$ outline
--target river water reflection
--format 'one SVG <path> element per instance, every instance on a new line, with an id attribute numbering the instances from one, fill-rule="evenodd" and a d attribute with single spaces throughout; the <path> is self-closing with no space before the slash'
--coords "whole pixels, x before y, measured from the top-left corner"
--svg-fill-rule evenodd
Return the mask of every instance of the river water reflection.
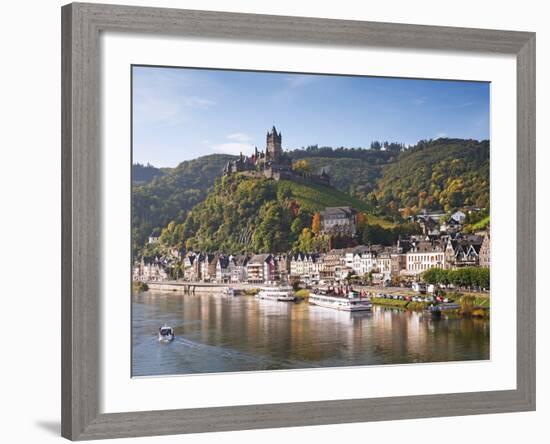
<path id="1" fill-rule="evenodd" d="M 301 303 L 289 303 L 261 300 L 246 296 L 230 297 L 222 295 L 177 295 L 173 293 L 158 293 L 146 292 L 134 296 L 132 306 L 132 376 L 266 370 L 323 367 L 477 360 L 489 359 L 489 321 L 477 319 L 446 319 L 434 320 L 419 313 L 378 307 L 371 312 L 348 313 Z M 165 323 L 175 328 L 176 339 L 167 345 L 157 341 L 158 327 Z"/>

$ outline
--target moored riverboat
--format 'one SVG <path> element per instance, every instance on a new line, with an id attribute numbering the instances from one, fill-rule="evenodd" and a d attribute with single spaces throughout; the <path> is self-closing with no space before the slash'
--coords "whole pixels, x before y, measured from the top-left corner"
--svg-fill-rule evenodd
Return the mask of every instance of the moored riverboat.
<path id="1" fill-rule="evenodd" d="M 344 294 L 339 294 L 324 292 L 319 292 L 310 294 L 309 299 L 310 304 L 333 309 L 344 311 L 356 312 L 359 311 L 372 311 L 372 302 L 367 298 L 362 296 L 357 292 L 351 290 Z"/>
<path id="2" fill-rule="evenodd" d="M 296 296 L 291 286 L 274 286 L 270 287 L 261 287 L 259 292 L 256 296 L 256 298 L 261 299 L 272 300 L 286 302 L 292 302 L 296 301 Z"/>

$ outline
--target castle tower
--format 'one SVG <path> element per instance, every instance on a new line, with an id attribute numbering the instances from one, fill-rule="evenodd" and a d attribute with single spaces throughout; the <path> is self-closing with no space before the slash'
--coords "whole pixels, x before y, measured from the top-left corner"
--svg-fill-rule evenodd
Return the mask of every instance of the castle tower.
<path id="1" fill-rule="evenodd" d="M 273 126 L 272 131 L 267 133 L 266 154 L 266 159 L 268 160 L 277 161 L 281 157 L 282 153 L 282 144 L 281 146 L 282 137 L 281 133 L 277 133 L 275 126 Z"/>

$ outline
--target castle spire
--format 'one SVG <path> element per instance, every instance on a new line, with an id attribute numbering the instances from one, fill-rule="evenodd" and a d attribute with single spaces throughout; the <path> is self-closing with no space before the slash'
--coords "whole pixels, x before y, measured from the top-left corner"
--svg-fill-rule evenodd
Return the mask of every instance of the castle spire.
<path id="1" fill-rule="evenodd" d="M 282 155 L 282 150 L 281 141 L 282 143 L 280 132 L 278 135 L 275 125 L 273 125 L 271 134 L 270 132 L 267 133 L 266 142 L 266 151 L 265 149 L 266 159 L 268 159 L 277 162 Z"/>

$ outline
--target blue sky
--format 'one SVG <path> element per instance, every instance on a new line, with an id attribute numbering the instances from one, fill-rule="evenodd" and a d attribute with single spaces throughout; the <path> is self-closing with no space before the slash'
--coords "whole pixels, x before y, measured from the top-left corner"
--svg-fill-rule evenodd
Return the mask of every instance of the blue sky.
<path id="1" fill-rule="evenodd" d="M 265 134 L 274 124 L 283 134 L 283 149 L 293 149 L 316 144 L 320 146 L 368 147 L 372 140 L 385 140 L 413 144 L 422 139 L 434 139 L 442 137 L 489 139 L 489 83 L 341 76 L 149 67 L 133 67 L 133 161 L 159 167 L 174 166 L 182 161 L 213 153 L 250 154 L 256 145 L 261 149 L 265 148 Z"/>

